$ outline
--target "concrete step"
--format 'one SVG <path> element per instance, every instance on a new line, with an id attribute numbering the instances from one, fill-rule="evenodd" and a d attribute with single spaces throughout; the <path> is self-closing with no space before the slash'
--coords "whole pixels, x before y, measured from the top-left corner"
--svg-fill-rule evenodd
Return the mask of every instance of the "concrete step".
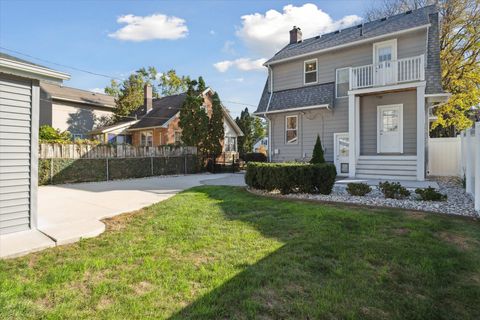
<path id="1" fill-rule="evenodd" d="M 393 169 L 389 170 L 371 169 L 363 169 L 357 168 L 356 173 L 360 174 L 373 175 L 388 175 L 409 176 L 416 176 L 416 170 L 397 170 Z"/>
<path id="2" fill-rule="evenodd" d="M 416 165 L 416 160 L 402 160 L 388 159 L 382 160 L 384 159 L 358 159 L 357 163 L 374 164 L 401 164 Z"/>
<path id="3" fill-rule="evenodd" d="M 97 236 L 105 231 L 105 225 L 103 222 L 96 220 L 83 220 L 81 221 L 76 221 L 63 223 L 59 223 L 51 226 L 39 226 L 38 229 L 47 235 L 55 241 L 57 245 L 61 245 L 76 242 L 83 238 L 89 238 Z"/>
<path id="4" fill-rule="evenodd" d="M 387 160 L 387 161 L 391 160 L 410 161 L 414 160 L 414 161 L 418 160 L 416 156 L 403 156 L 401 155 L 395 156 L 396 155 L 386 156 L 376 155 L 378 156 L 372 155 L 374 156 L 359 156 L 359 160 Z"/>
<path id="5" fill-rule="evenodd" d="M 402 180 L 407 180 L 409 181 L 416 180 L 416 176 L 400 176 L 402 177 L 397 176 L 385 175 L 379 174 L 381 175 L 365 174 L 356 174 L 356 178 L 367 179 L 374 179 L 382 181 L 398 181 L 399 179 Z"/>
<path id="6" fill-rule="evenodd" d="M 356 168 L 358 169 L 373 170 L 399 170 L 416 171 L 416 166 L 412 165 L 403 165 L 377 164 L 365 164 L 361 163 L 363 164 L 357 164 Z"/>

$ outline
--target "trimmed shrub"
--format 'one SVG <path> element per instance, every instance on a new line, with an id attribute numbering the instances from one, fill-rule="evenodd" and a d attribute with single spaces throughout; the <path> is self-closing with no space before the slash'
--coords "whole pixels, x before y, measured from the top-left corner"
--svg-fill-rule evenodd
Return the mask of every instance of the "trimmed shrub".
<path id="1" fill-rule="evenodd" d="M 125 179 L 134 178 L 140 178 L 145 177 L 152 176 L 151 158 L 113 158 L 108 160 L 109 170 L 109 180 Z"/>
<path id="2" fill-rule="evenodd" d="M 348 183 L 346 189 L 349 194 L 355 196 L 364 196 L 372 191 L 371 187 L 368 185 L 364 183 Z"/>
<path id="3" fill-rule="evenodd" d="M 52 184 L 58 184 L 82 182 L 89 182 L 102 181 L 106 180 L 106 163 L 105 159 L 50 159 L 52 167 Z"/>
<path id="4" fill-rule="evenodd" d="M 316 164 L 325 163 L 324 154 L 323 148 L 321 142 L 319 135 L 317 135 L 316 143 L 315 143 L 313 151 L 311 160 L 310 161 L 311 164 Z"/>
<path id="5" fill-rule="evenodd" d="M 448 196 L 437 191 L 436 190 L 436 189 L 432 187 L 429 187 L 424 189 L 418 188 L 414 192 L 419 195 L 422 200 L 427 201 L 446 201 Z"/>
<path id="6" fill-rule="evenodd" d="M 334 185 L 336 176 L 336 170 L 334 164 L 315 164 L 293 163 L 266 163 L 248 162 L 245 180 L 247 185 L 252 188 L 270 191 L 278 190 L 283 194 L 296 192 L 307 193 L 313 193 L 330 194 Z"/>
<path id="7" fill-rule="evenodd" d="M 263 153 L 256 152 L 252 153 L 248 153 L 244 154 L 241 158 L 246 162 L 267 162 L 267 156 Z"/>
<path id="8" fill-rule="evenodd" d="M 410 192 L 398 182 L 392 182 L 384 181 L 386 182 L 381 182 L 379 183 L 379 187 L 382 193 L 384 194 L 385 198 L 399 199 L 403 199 L 406 197 L 410 196 Z"/>

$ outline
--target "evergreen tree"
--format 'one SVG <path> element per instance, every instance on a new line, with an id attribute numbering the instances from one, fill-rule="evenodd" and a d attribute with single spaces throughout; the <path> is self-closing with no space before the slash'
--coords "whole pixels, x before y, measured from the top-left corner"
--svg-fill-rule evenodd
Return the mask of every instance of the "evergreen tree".
<path id="1" fill-rule="evenodd" d="M 224 137 L 224 132 L 223 119 L 224 119 L 222 106 L 221 101 L 217 93 L 212 96 L 212 112 L 211 116 L 209 120 L 208 129 L 207 141 L 206 145 L 207 153 L 215 157 L 221 154 L 222 150 L 222 146 L 221 141 Z"/>
<path id="2" fill-rule="evenodd" d="M 182 130 L 182 139 L 183 143 L 189 146 L 195 146 L 200 153 L 205 152 L 204 148 L 205 144 L 205 138 L 208 134 L 208 126 L 209 120 L 206 111 L 202 108 L 203 102 L 203 98 L 200 94 L 197 85 L 197 81 L 193 80 L 189 82 L 186 97 L 180 112 L 179 126 Z"/>
<path id="3" fill-rule="evenodd" d="M 316 164 L 325 163 L 324 154 L 324 153 L 319 135 L 317 135 L 317 137 L 313 152 L 312 157 L 310 161 L 311 164 Z"/>
<path id="4" fill-rule="evenodd" d="M 253 145 L 255 141 L 253 141 L 253 119 L 249 112 L 248 108 L 245 108 L 241 113 L 240 117 L 237 117 L 235 120 L 237 124 L 244 134 L 244 136 L 238 138 L 238 150 L 240 154 L 244 154 L 252 151 Z"/>

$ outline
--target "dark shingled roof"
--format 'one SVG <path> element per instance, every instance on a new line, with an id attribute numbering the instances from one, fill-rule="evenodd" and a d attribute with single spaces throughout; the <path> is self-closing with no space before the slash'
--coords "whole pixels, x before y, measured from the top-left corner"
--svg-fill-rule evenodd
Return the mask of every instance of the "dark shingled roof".
<path id="1" fill-rule="evenodd" d="M 273 62 L 284 59 L 294 57 L 298 55 L 306 54 L 320 50 L 326 49 L 356 41 L 367 39 L 403 30 L 422 26 L 430 23 L 429 14 L 437 12 L 436 5 L 431 5 L 405 13 L 395 15 L 387 18 L 365 23 L 362 29 L 361 25 L 351 27 L 338 31 L 311 38 L 306 39 L 300 42 L 288 45 L 282 49 L 266 62 L 267 64 Z"/>
<path id="2" fill-rule="evenodd" d="M 136 129 L 154 127 L 162 126 L 163 125 L 176 114 L 180 111 L 181 108 L 186 97 L 186 93 L 176 95 L 168 96 L 156 99 L 153 100 L 153 106 L 151 111 L 142 117 L 140 121 L 129 128 L 131 129 Z M 139 110 L 140 113 L 142 113 L 143 105 Z"/>
<path id="3" fill-rule="evenodd" d="M 114 97 L 105 94 L 92 92 L 90 91 L 74 88 L 53 84 L 47 83 L 42 81 L 40 84 L 41 90 L 50 95 L 50 97 L 55 97 L 59 99 L 75 100 L 85 104 L 90 104 L 97 105 L 105 107 L 114 108 L 115 106 L 115 101 Z"/>
<path id="4" fill-rule="evenodd" d="M 333 106 L 334 94 L 334 84 L 332 81 L 331 83 L 327 83 L 315 85 L 311 85 L 298 88 L 279 91 L 275 91 L 272 97 L 268 111 L 270 112 L 288 109 L 304 107 L 327 104 L 331 107 Z M 266 83 L 263 91 L 258 108 L 256 113 L 261 113 L 266 111 L 267 103 L 268 105 L 269 94 Z"/>

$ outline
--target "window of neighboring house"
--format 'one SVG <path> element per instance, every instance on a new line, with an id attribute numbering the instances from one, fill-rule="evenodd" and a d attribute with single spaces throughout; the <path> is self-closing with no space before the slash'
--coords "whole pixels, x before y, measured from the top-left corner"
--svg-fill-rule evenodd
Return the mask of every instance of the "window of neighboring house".
<path id="1" fill-rule="evenodd" d="M 125 135 L 124 135 L 120 134 L 122 135 L 117 135 L 116 138 L 116 143 L 119 144 L 124 144 L 126 143 L 125 139 Z"/>
<path id="2" fill-rule="evenodd" d="M 141 145 L 144 146 L 152 147 L 153 145 L 153 136 L 151 131 L 143 131 L 145 132 L 141 132 Z"/>
<path id="3" fill-rule="evenodd" d="M 114 134 L 110 134 L 110 133 L 107 135 L 108 139 L 108 143 L 116 143 L 116 135 Z"/>
<path id="4" fill-rule="evenodd" d="M 84 139 L 85 135 L 83 134 L 74 134 L 76 133 L 72 134 L 73 141 L 80 139 Z"/>
<path id="5" fill-rule="evenodd" d="M 228 152 L 231 151 L 235 152 L 236 150 L 236 137 L 230 137 L 226 136 L 224 142 L 224 151 Z"/>
<path id="6" fill-rule="evenodd" d="M 286 143 L 289 144 L 294 144 L 298 142 L 298 116 L 294 115 L 296 116 L 286 116 Z"/>
<path id="7" fill-rule="evenodd" d="M 343 97 L 347 97 L 348 96 L 349 84 L 349 68 L 342 68 L 336 70 L 336 97 L 338 98 Z"/>
<path id="8" fill-rule="evenodd" d="M 180 144 L 182 143 L 182 139 L 181 141 L 182 136 L 181 131 L 175 131 L 174 136 L 174 140 L 175 144 Z"/>
<path id="9" fill-rule="evenodd" d="M 315 60 L 309 60 L 304 62 L 304 82 L 305 84 L 309 84 L 316 83 L 317 81 L 317 59 L 313 59 Z"/>

